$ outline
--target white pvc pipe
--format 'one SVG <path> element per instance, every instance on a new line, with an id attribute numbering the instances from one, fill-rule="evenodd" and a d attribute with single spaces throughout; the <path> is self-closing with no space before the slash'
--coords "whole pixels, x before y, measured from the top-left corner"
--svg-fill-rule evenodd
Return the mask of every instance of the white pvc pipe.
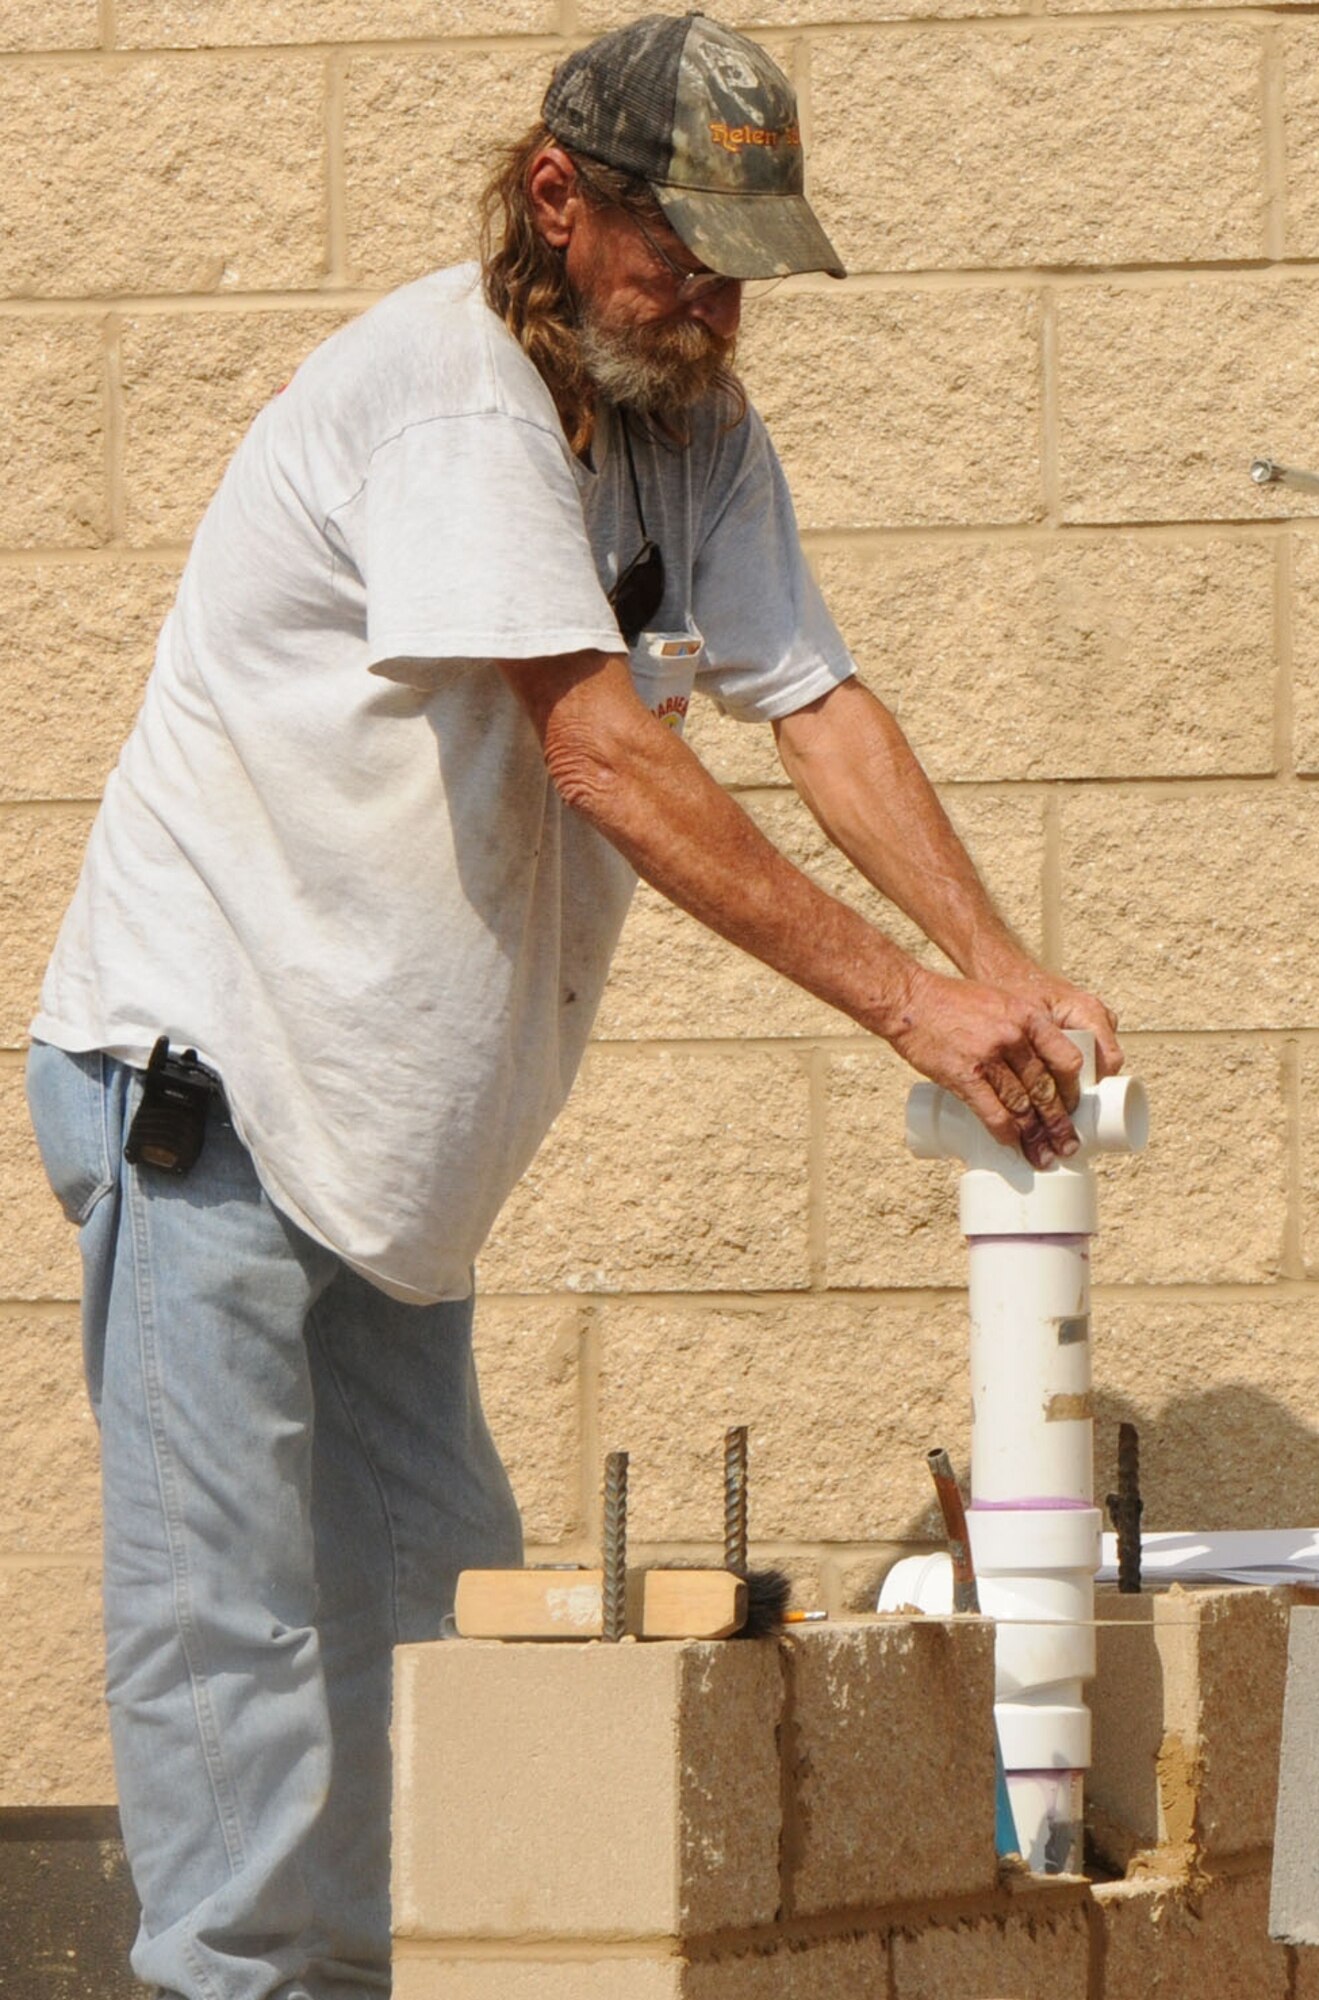
<path id="1" fill-rule="evenodd" d="M 996 1620 L 996 1719 L 1018 1837 L 1030 1866 L 1047 1873 L 1080 1870 L 1084 1772 L 1090 1761 L 1090 1722 L 1083 1682 L 1094 1673 L 1093 1578 L 1099 1561 L 1101 1518 L 1093 1506 L 1089 1250 L 1097 1225 L 1096 1188 L 1088 1163 L 1096 1152 L 1138 1152 L 1147 1141 L 1148 1107 L 1143 1087 L 1132 1079 L 1095 1079 L 1093 1036 L 1076 1033 L 1084 1061 L 1081 1098 L 1073 1119 L 1082 1148 L 1069 1162 L 1037 1173 L 1017 1150 L 1000 1147 L 961 1101 L 929 1084 L 916 1085 L 908 1100 L 907 1143 L 919 1157 L 958 1157 L 965 1165 L 958 1206 L 970 1253 L 972 1452 L 969 1529 L 982 1611 Z M 915 1577 L 903 1562 L 887 1578 L 880 1609 L 916 1591 L 941 1606 L 945 1584 L 938 1570 Z"/>

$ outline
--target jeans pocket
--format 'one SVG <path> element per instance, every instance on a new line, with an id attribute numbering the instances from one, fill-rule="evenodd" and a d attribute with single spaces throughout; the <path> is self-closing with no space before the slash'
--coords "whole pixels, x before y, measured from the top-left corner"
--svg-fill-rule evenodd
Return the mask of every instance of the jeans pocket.
<path id="1" fill-rule="evenodd" d="M 99 1051 L 74 1054 L 34 1041 L 28 1055 L 26 1081 L 29 1110 L 46 1176 L 68 1220 L 81 1226 L 115 1183 L 115 1168 L 110 1156 L 105 1114 L 105 1056 Z"/>

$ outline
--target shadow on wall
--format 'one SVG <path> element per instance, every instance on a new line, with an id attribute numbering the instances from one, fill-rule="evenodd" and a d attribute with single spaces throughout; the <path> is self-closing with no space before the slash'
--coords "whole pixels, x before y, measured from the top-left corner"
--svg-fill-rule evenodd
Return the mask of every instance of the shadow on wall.
<path id="1" fill-rule="evenodd" d="M 1144 1529 L 1148 1531 L 1206 1531 L 1310 1527 L 1319 1524 L 1319 1430 L 1299 1420 L 1292 1408 L 1250 1385 L 1219 1385 L 1198 1395 L 1175 1397 L 1158 1406 L 1139 1404 L 1101 1388 L 1095 1391 L 1094 1493 L 1101 1508 L 1106 1494 L 1116 1488 L 1118 1428 L 1121 1422 L 1133 1422 L 1139 1434 Z M 908 1520 L 897 1539 L 917 1543 L 942 1543 L 942 1525 L 934 1500 Z M 965 1489 L 970 1467 L 957 1465 Z M 1315 1416 L 1319 1421 L 1319 1382 L 1316 1378 Z"/>

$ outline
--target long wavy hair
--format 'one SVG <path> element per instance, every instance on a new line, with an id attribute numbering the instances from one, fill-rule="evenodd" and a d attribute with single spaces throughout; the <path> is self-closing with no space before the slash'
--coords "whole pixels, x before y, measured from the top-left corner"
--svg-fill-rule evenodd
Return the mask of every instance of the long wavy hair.
<path id="1" fill-rule="evenodd" d="M 576 306 L 561 252 L 546 242 L 536 225 L 528 189 L 532 165 L 544 147 L 560 143 L 540 123 L 500 152 L 479 202 L 484 293 L 488 304 L 508 326 L 549 387 L 571 448 L 578 453 L 588 448 L 595 428 L 596 392 L 582 362 L 578 339 Z M 661 225 L 664 217 L 645 182 L 592 160 L 578 187 L 594 207 L 614 206 Z M 728 427 L 733 428 L 746 413 L 746 398 L 738 378 L 727 368 L 717 378 L 716 389 L 728 406 Z M 656 416 L 651 420 L 675 444 L 686 441 L 671 420 Z"/>

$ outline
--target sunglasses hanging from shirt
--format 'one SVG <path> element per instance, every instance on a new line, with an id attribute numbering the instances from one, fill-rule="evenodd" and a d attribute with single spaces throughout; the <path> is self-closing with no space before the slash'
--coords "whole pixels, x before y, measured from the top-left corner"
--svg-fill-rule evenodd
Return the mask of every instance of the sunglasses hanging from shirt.
<path id="1" fill-rule="evenodd" d="M 647 534 L 626 413 L 621 407 L 618 413 L 641 538 L 641 547 L 620 573 L 607 596 L 626 643 L 631 646 L 652 621 L 658 612 L 664 596 L 665 578 L 663 557 L 659 547 Z"/>

